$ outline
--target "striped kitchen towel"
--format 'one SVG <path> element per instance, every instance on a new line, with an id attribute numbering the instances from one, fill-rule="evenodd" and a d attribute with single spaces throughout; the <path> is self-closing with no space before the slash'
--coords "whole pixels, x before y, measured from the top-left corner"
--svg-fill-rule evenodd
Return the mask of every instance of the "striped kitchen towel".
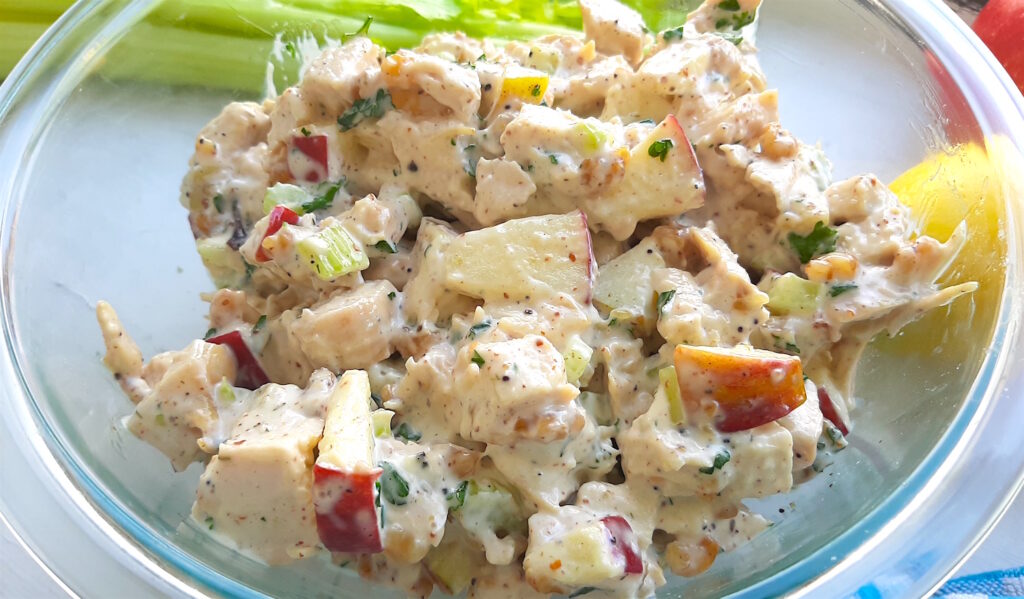
<path id="1" fill-rule="evenodd" d="M 989 572 L 956 578 L 949 581 L 935 593 L 935 597 L 942 597 L 952 599 L 1000 598 L 1007 597 L 1024 597 L 1024 567 L 1015 569 Z"/>

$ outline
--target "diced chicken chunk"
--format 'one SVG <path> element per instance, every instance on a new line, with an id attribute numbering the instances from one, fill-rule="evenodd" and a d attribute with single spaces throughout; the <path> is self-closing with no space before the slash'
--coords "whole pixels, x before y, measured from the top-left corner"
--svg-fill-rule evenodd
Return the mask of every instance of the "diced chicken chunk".
<path id="1" fill-rule="evenodd" d="M 622 55 L 635 67 L 641 62 L 647 38 L 647 28 L 640 14 L 616 0 L 580 0 L 579 5 L 582 13 L 585 36 L 589 40 L 594 40 L 598 51 L 607 55 Z"/>

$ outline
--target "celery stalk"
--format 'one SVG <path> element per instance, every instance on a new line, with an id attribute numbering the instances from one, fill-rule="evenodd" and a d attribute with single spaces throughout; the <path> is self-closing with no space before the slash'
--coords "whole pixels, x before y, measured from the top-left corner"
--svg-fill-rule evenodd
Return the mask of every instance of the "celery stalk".
<path id="1" fill-rule="evenodd" d="M 303 239 L 296 244 L 297 251 L 314 270 L 319 279 L 330 281 L 342 276 L 365 269 L 369 266 L 369 259 L 360 244 L 356 243 L 345 229 L 339 224 L 334 224 L 317 233 Z"/>

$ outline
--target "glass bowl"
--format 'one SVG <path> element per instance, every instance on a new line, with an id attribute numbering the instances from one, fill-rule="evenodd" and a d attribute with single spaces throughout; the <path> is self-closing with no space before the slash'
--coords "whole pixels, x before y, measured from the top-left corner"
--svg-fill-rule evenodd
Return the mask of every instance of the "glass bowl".
<path id="1" fill-rule="evenodd" d="M 0 88 L 0 290 L 5 345 L 0 353 L 4 464 L 1 509 L 13 528 L 66 587 L 89 596 L 105 592 L 297 596 L 388 595 L 320 559 L 271 569 L 217 544 L 183 521 L 189 511 L 200 468 L 173 475 L 165 459 L 126 432 L 119 421 L 132 407 L 101 363 L 101 340 L 92 312 L 98 298 L 114 303 L 146 355 L 182 346 L 205 329 L 200 292 L 212 288 L 194 249 L 177 192 L 197 130 L 230 99 L 258 98 L 271 31 L 250 55 L 205 50 L 194 64 L 178 60 L 184 50 L 203 48 L 202 11 L 177 16 L 153 1 L 78 2 L 34 48 Z M 975 271 L 950 275 L 983 280 L 979 294 L 913 324 L 895 339 L 876 339 L 866 354 L 857 379 L 857 425 L 849 446 L 818 476 L 787 495 L 752 503 L 776 525 L 737 552 L 722 555 L 710 572 L 689 580 L 674 579 L 660 592 L 664 597 L 744 595 L 922 596 L 936 587 L 986 534 L 1020 487 L 1024 470 L 1024 340 L 1020 331 L 1024 289 L 1020 169 L 1024 130 L 1021 97 L 986 49 L 939 0 L 802 0 L 766 0 L 757 41 L 770 83 L 781 90 L 782 122 L 802 139 L 822 142 L 838 178 L 871 171 L 886 182 L 934 153 L 956 162 L 951 144 L 970 143 L 985 160 L 972 166 L 989 191 L 984 202 L 964 191 L 964 210 L 981 211 L 991 230 L 970 231 Z M 189 76 L 210 63 L 226 74 L 215 86 L 196 86 Z M 151 35 L 154 19 L 178 20 L 180 35 L 169 39 Z M 401 17 L 384 2 L 379 27 Z M 522 10 L 566 4 L 522 2 Z"/>

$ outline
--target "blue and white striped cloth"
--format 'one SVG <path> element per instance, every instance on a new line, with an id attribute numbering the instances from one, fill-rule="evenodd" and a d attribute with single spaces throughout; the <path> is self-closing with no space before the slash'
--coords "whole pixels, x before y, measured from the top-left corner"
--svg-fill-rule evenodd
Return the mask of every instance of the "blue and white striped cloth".
<path id="1" fill-rule="evenodd" d="M 1024 597 L 1024 567 L 1015 569 L 989 572 L 956 578 L 949 581 L 935 593 L 935 597 L 942 597 L 948 599 L 966 599 Z"/>

